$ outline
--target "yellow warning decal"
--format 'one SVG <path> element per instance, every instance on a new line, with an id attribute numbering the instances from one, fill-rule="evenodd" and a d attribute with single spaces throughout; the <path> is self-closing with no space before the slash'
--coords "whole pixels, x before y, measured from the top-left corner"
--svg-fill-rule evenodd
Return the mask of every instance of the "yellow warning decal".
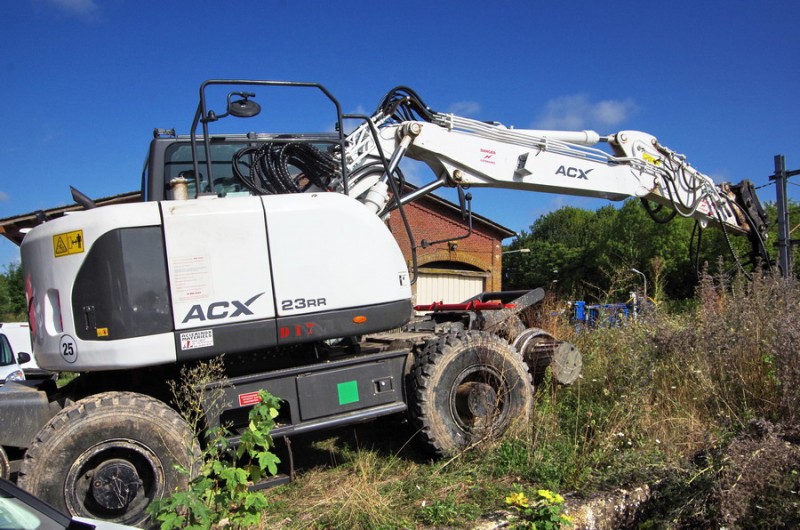
<path id="1" fill-rule="evenodd" d="M 645 152 L 642 153 L 642 158 L 646 161 L 654 165 L 659 166 L 661 165 L 661 159 L 653 156 Z"/>
<path id="2" fill-rule="evenodd" d="M 54 254 L 56 258 L 84 252 L 84 245 L 83 230 L 78 230 L 60 234 L 53 236 L 53 240 Z"/>
<path id="3" fill-rule="evenodd" d="M 97 328 L 96 333 L 98 338 L 99 337 L 108 337 L 109 333 L 107 328 Z"/>

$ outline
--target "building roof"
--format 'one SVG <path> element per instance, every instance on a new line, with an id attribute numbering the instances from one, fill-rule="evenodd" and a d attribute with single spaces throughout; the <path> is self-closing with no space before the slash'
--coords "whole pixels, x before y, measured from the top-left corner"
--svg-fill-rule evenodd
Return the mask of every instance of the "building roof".
<path id="1" fill-rule="evenodd" d="M 488 218 L 472 212 L 473 223 L 477 223 L 482 224 L 498 232 L 500 240 L 515 236 L 516 232 L 500 224 L 495 222 Z M 418 200 L 423 201 L 427 201 L 434 204 L 438 208 L 445 210 L 461 215 L 461 210 L 460 206 L 438 196 L 433 194 L 429 194 Z M 411 185 L 405 184 L 409 187 L 413 189 Z"/>
<path id="2" fill-rule="evenodd" d="M 84 207 L 76 203 L 74 204 L 56 207 L 45 210 L 40 210 L 11 217 L 0 219 L 0 234 L 19 246 L 21 243 L 25 233 L 32 228 L 46 221 L 61 217 L 67 212 L 80 211 Z M 131 192 L 95 200 L 94 202 L 99 206 L 137 202 L 141 200 L 141 192 Z"/>

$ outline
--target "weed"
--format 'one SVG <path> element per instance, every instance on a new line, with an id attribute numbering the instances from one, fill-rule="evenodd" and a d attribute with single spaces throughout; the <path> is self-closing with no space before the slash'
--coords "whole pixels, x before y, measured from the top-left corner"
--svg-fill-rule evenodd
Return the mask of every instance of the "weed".
<path id="1" fill-rule="evenodd" d="M 464 503 L 453 496 L 443 500 L 435 500 L 429 503 L 425 503 L 419 510 L 419 519 L 423 524 L 436 526 L 447 525 L 451 525 L 473 519 L 481 514 L 480 510 L 476 505 L 469 503 Z"/>
<path id="2" fill-rule="evenodd" d="M 534 495 L 528 496 L 521 487 L 516 486 L 515 491 L 505 498 L 505 503 L 515 514 L 515 519 L 512 523 L 511 528 L 518 529 L 558 530 L 562 528 L 572 526 L 572 519 L 563 514 L 564 506 L 564 500 L 562 496 L 545 489 L 538 489 Z"/>
<path id="3" fill-rule="evenodd" d="M 229 434 L 224 427 L 211 428 L 206 433 L 207 443 L 202 455 L 202 461 L 197 476 L 191 478 L 188 490 L 173 492 L 170 496 L 153 502 L 148 508 L 150 515 L 160 523 L 161 530 L 168 530 L 180 528 L 207 529 L 215 526 L 235 528 L 253 528 L 260 524 L 263 510 L 267 507 L 267 500 L 262 491 L 251 492 L 248 487 L 277 472 L 278 457 L 272 452 L 273 443 L 269 433 L 274 427 L 280 401 L 262 389 L 259 393 L 260 402 L 250 410 L 248 427 L 240 434 L 238 447 L 232 447 L 228 440 Z M 198 432 L 203 420 L 203 403 L 221 406 L 222 392 L 218 387 L 209 395 L 203 395 L 208 390 L 204 383 L 220 379 L 219 375 L 222 371 L 222 360 L 217 360 L 182 372 L 182 383 L 172 383 L 173 396 L 190 425 Z M 177 472 L 189 474 L 189 470 L 182 468 Z"/>
<path id="4" fill-rule="evenodd" d="M 548 301 L 550 310 L 533 316 L 546 319 L 548 331 L 577 344 L 583 354 L 584 373 L 570 388 L 554 385 L 548 373 L 538 388 L 530 423 L 512 429 L 500 440 L 480 444 L 448 461 L 429 461 L 404 443 L 412 434 L 387 421 L 378 431 L 393 443 L 380 444 L 380 434 L 374 437 L 375 448 L 350 440 L 346 434 L 371 426 L 345 429 L 304 450 L 293 441 L 298 454 L 319 452 L 326 466 L 304 471 L 293 484 L 272 491 L 262 525 L 272 528 L 351 528 L 468 527 L 477 515 L 493 511 L 510 492 L 524 494 L 529 509 L 545 500 L 536 490 L 591 492 L 631 484 L 650 483 L 657 493 L 644 528 L 789 527 L 797 524 L 800 463 L 797 446 L 800 435 L 800 363 L 795 362 L 800 343 L 800 288 L 795 282 L 760 278 L 749 284 L 705 276 L 696 300 L 672 314 L 661 305 L 644 317 L 615 328 L 599 328 L 577 336 L 554 300 Z M 511 502 L 523 510 L 519 496 Z"/>

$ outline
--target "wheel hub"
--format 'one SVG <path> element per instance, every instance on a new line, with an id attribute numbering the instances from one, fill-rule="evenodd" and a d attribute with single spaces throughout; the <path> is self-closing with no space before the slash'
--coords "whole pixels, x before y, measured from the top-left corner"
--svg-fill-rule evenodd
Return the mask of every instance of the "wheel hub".
<path id="1" fill-rule="evenodd" d="M 76 458 L 68 471 L 64 485 L 64 492 L 67 509 L 70 514 L 107 520 L 122 524 L 135 524 L 143 521 L 146 515 L 144 511 L 151 500 L 163 495 L 164 471 L 159 460 L 149 447 L 134 440 L 112 438 L 103 441 L 89 448 Z"/>
<path id="2" fill-rule="evenodd" d="M 108 510 L 120 510 L 126 508 L 136 497 L 142 482 L 135 467 L 130 463 L 124 460 L 110 460 L 105 462 L 96 470 L 91 481 L 91 492 L 94 499 L 99 505 Z"/>
<path id="3" fill-rule="evenodd" d="M 479 382 L 470 382 L 462 385 L 459 389 L 459 401 L 463 406 L 459 407 L 461 413 L 469 417 L 478 418 L 484 418 L 493 415 L 497 407 L 497 392 L 490 384 Z"/>

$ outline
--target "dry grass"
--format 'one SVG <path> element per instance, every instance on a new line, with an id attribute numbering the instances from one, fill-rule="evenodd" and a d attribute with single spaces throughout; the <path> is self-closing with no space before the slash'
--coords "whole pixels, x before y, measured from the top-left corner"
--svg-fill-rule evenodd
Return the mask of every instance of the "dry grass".
<path id="1" fill-rule="evenodd" d="M 386 525 L 392 520 L 393 510 L 391 498 L 383 493 L 387 487 L 402 477 L 399 473 L 399 466 L 379 459 L 376 453 L 369 451 L 357 451 L 347 465 L 328 470 L 318 469 L 305 473 L 296 487 L 302 487 L 302 495 L 292 498 L 293 510 L 296 514 L 293 519 L 281 521 L 285 525 L 297 528 L 316 528 L 320 527 L 341 528 L 374 528 Z"/>
<path id="2" fill-rule="evenodd" d="M 659 528 L 712 528 L 723 521 L 732 529 L 757 520 L 754 506 L 790 506 L 783 513 L 775 507 L 768 520 L 772 526 L 795 517 L 788 491 L 798 483 L 800 459 L 797 453 L 800 371 L 794 357 L 800 349 L 800 287 L 776 279 L 722 285 L 707 277 L 699 292 L 696 309 L 677 315 L 658 313 L 623 326 L 576 335 L 558 301 L 549 300 L 536 308 L 533 324 L 577 343 L 584 355 L 584 374 L 573 387 L 558 387 L 547 380 L 538 389 L 531 422 L 510 431 L 502 440 L 482 444 L 450 461 L 430 460 L 406 443 L 414 432 L 393 431 L 388 437 L 378 431 L 368 442 L 363 435 L 371 426 L 358 427 L 362 441 L 340 436 L 316 443 L 315 450 L 327 457 L 327 462 L 301 474 L 296 483 L 269 493 L 273 504 L 264 526 L 292 528 L 469 528 L 478 515 L 500 509 L 513 484 L 559 491 L 590 491 L 628 484 L 660 481 L 663 487 L 649 525 Z M 752 433 L 753 420 L 760 418 L 775 427 L 759 437 Z M 762 473 L 764 481 L 742 481 L 754 468 Z"/>

